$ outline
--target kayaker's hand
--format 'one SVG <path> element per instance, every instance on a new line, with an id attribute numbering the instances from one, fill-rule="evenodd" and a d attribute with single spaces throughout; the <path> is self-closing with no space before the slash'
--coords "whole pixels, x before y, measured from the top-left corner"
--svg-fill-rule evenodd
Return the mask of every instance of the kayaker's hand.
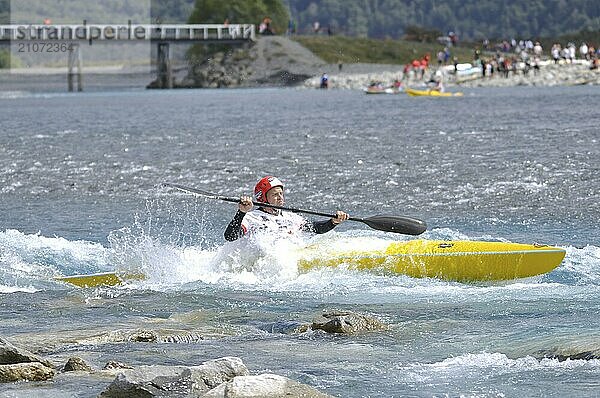
<path id="1" fill-rule="evenodd" d="M 349 216 L 347 213 L 338 210 L 336 213 L 336 217 L 331 219 L 332 223 L 336 225 L 348 220 Z"/>
<path id="2" fill-rule="evenodd" d="M 246 213 L 250 211 L 253 207 L 252 198 L 249 196 L 241 196 L 240 198 L 240 202 L 238 207 L 241 212 Z"/>

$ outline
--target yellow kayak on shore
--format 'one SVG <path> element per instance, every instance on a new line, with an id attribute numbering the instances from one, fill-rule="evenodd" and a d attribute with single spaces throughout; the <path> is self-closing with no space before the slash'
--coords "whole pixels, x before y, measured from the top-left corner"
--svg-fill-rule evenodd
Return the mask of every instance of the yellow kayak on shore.
<path id="1" fill-rule="evenodd" d="M 405 88 L 405 92 L 410 96 L 420 96 L 443 97 L 456 97 L 463 96 L 463 92 L 450 93 L 452 92 L 442 92 L 435 90 L 430 89 L 424 90 L 418 90 L 409 88 Z"/>
<path id="2" fill-rule="evenodd" d="M 327 252 L 317 245 L 312 248 L 312 253 L 305 253 L 305 257 L 299 262 L 299 267 L 305 270 L 321 267 L 345 266 L 351 269 L 366 270 L 378 270 L 420 278 L 426 277 L 459 282 L 498 281 L 525 278 L 550 272 L 561 263 L 566 253 L 564 249 L 548 246 L 503 242 L 463 241 L 411 240 L 413 241 L 392 242 L 382 251 L 363 251 Z"/>

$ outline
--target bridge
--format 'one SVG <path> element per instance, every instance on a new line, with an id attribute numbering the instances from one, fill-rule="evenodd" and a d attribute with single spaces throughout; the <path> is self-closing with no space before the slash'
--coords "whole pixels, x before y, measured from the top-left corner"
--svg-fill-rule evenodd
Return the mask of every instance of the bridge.
<path id="1" fill-rule="evenodd" d="M 176 42 L 230 42 L 239 43 L 255 39 L 255 25 L 250 24 L 134 24 L 130 22 L 126 24 L 87 24 L 84 20 L 83 24 L 55 25 L 0 25 L 0 42 L 13 41 L 93 41 L 97 40 L 110 41 L 141 41 L 146 40 Z"/>
<path id="2" fill-rule="evenodd" d="M 251 24 L 135 24 L 130 21 L 126 24 L 89 24 L 84 20 L 82 24 L 43 25 L 25 24 L 0 25 L 0 44 L 22 43 L 30 43 L 27 50 L 44 51 L 39 49 L 39 45 L 64 45 L 68 52 L 68 79 L 69 91 L 73 91 L 73 78 L 77 76 L 78 86 L 78 91 L 82 91 L 81 79 L 82 69 L 80 43 L 87 42 L 91 45 L 94 41 L 109 42 L 149 42 L 157 44 L 157 61 L 159 86 L 163 88 L 172 88 L 172 76 L 169 58 L 169 45 L 179 43 L 207 43 L 242 44 L 255 41 L 255 25 Z M 35 42 L 37 49 L 32 49 Z M 76 75 L 74 71 L 76 67 L 78 71 Z"/>

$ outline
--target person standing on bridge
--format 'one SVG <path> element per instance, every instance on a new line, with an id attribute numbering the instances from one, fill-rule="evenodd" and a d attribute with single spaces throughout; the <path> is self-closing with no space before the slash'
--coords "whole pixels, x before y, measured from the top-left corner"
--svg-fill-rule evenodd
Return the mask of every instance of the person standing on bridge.
<path id="1" fill-rule="evenodd" d="M 268 207 L 260 207 L 256 210 L 252 210 L 254 206 L 251 196 L 241 196 L 238 210 L 224 232 L 224 236 L 227 241 L 234 241 L 243 236 L 254 234 L 258 232 L 276 233 L 285 236 L 295 235 L 302 231 L 320 234 L 328 232 L 349 218 L 349 214 L 338 210 L 335 217 L 324 221 L 308 221 L 297 214 Z M 254 189 L 254 199 L 258 202 L 280 206 L 285 204 L 283 184 L 277 177 L 267 176 L 258 181 Z"/>

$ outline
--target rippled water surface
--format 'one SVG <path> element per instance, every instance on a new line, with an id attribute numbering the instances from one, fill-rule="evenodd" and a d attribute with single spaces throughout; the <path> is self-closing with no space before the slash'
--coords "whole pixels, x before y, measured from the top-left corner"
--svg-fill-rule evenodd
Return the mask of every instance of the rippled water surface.
<path id="1" fill-rule="evenodd" d="M 272 89 L 238 90 L 120 91 L 75 94 L 0 92 L 0 196 L 4 210 L 0 214 L 0 336 L 60 363 L 76 354 L 98 369 L 111 359 L 132 364 L 193 364 L 229 354 L 241 357 L 253 373 L 270 372 L 284 375 L 339 397 L 412 396 L 594 396 L 600 386 L 600 336 L 596 322 L 600 308 L 600 244 L 597 225 L 600 208 L 600 150 L 597 117 L 598 87 L 472 89 L 459 98 L 410 98 L 403 95 L 366 95 L 357 91 Z M 259 177 L 274 174 L 286 182 L 287 205 L 329 212 L 341 208 L 359 217 L 380 214 L 410 215 L 427 221 L 429 228 L 422 238 L 538 242 L 566 248 L 567 256 L 559 268 L 535 279 L 493 284 L 467 284 L 334 268 L 297 272 L 297 246 L 281 241 L 259 256 L 223 242 L 222 230 L 236 210 L 233 204 L 188 196 L 159 186 L 168 180 L 234 197 L 249 192 Z M 349 336 L 289 332 L 298 324 L 309 322 L 324 309 L 341 309 L 370 314 L 390 326 L 385 331 Z M 91 378 L 75 383 L 60 377 L 52 384 L 2 385 L 0 396 L 96 396 L 108 383 Z M 327 235 L 306 238 L 306 242 L 334 247 L 351 242 L 367 250 L 411 237 L 374 231 L 361 224 L 348 222 Z M 53 277 L 116 270 L 140 271 L 148 278 L 123 287 L 79 289 L 54 281 Z M 118 337 L 138 329 L 152 330 L 164 336 L 187 336 L 186 342 L 132 343 Z"/>

